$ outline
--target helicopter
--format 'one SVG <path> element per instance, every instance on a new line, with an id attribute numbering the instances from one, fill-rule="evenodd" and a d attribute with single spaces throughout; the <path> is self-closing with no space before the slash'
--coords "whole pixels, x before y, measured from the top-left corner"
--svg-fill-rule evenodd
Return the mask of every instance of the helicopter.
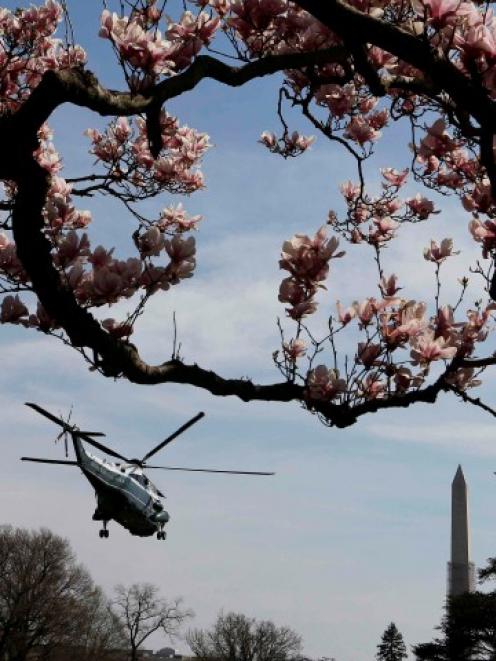
<path id="1" fill-rule="evenodd" d="M 161 501 L 165 496 L 145 474 L 144 469 L 159 469 L 173 471 L 269 476 L 276 474 L 272 472 L 227 470 L 148 465 L 147 460 L 161 450 L 204 416 L 203 411 L 197 414 L 145 454 L 141 459 L 129 458 L 95 440 L 95 437 L 106 436 L 101 432 L 84 431 L 70 423 L 70 417 L 66 420 L 56 416 L 37 404 L 26 401 L 26 405 L 60 426 L 62 430 L 55 440 L 64 439 L 66 460 L 58 460 L 34 457 L 21 457 L 22 461 L 78 467 L 94 488 L 97 501 L 97 506 L 92 517 L 94 521 L 101 521 L 103 527 L 99 531 L 100 538 L 109 538 L 108 522 L 113 520 L 125 528 L 133 535 L 147 537 L 156 534 L 157 539 L 166 540 L 165 525 L 170 518 Z M 112 462 L 95 456 L 86 450 L 83 441 L 123 463 Z M 71 437 L 76 460 L 68 460 L 68 436 Z"/>

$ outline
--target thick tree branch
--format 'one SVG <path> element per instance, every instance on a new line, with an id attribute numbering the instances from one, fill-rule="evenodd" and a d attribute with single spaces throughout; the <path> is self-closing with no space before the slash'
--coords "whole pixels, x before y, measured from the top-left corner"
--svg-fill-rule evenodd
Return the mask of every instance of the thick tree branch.
<path id="1" fill-rule="evenodd" d="M 188 69 L 177 75 L 166 79 L 150 89 L 147 95 L 111 90 L 104 88 L 93 73 L 82 68 L 75 68 L 58 71 L 49 71 L 45 73 L 42 80 L 27 100 L 11 119 L 29 131 L 39 128 L 60 104 L 69 103 L 85 107 L 103 116 L 127 116 L 156 111 L 165 102 L 195 88 L 203 79 L 208 78 L 232 87 L 241 86 L 252 80 L 284 70 L 322 64 L 332 61 L 340 61 L 346 57 L 346 52 L 341 46 L 311 52 L 271 55 L 238 67 L 233 67 L 207 55 L 198 56 Z"/>
<path id="2" fill-rule="evenodd" d="M 161 147 L 157 130 L 158 110 L 165 101 L 193 88 L 206 77 L 234 87 L 274 72 L 345 60 L 348 56 L 342 47 L 313 52 L 271 56 L 235 68 L 208 56 L 201 56 L 183 73 L 165 80 L 150 90 L 147 96 L 119 92 L 103 88 L 93 74 L 80 68 L 56 72 L 47 72 L 39 85 L 16 113 L 0 119 L 0 127 L 4 156 L 0 156 L 0 178 L 16 181 L 17 189 L 12 220 L 17 253 L 47 314 L 59 323 L 75 347 L 87 347 L 95 353 L 98 368 L 107 376 L 123 376 L 136 384 L 181 383 L 202 388 L 217 396 L 236 396 L 244 401 L 296 401 L 322 416 L 327 424 L 342 427 L 350 426 L 362 415 L 388 408 L 406 407 L 416 402 L 434 403 L 441 392 L 450 390 L 444 375 L 426 388 L 387 398 L 366 401 L 354 406 L 308 399 L 306 388 L 293 382 L 259 385 L 247 379 L 226 379 L 195 364 L 189 365 L 176 358 L 155 366 L 145 364 L 132 344 L 112 337 L 89 312 L 79 305 L 72 291 L 64 285 L 53 263 L 50 243 L 44 235 L 43 211 L 50 182 L 49 174 L 33 159 L 33 151 L 38 147 L 37 131 L 59 105 L 69 103 L 85 107 L 105 116 L 146 114 L 153 152 L 157 154 Z M 336 0 L 323 3 L 312 0 L 301 0 L 299 4 L 347 40 L 353 39 L 363 41 L 354 51 L 360 72 L 375 85 L 377 94 L 383 92 L 382 83 L 367 66 L 363 44 L 374 43 L 426 72 L 432 77 L 434 89 L 446 90 L 455 101 L 462 98 L 475 119 L 487 121 L 489 110 L 494 111 L 494 104 L 480 88 L 474 91 L 472 83 L 450 63 L 432 52 L 427 45 L 406 32 L 364 14 Z"/>
<path id="3" fill-rule="evenodd" d="M 494 127 L 496 120 L 496 105 L 481 86 L 473 83 L 463 72 L 458 69 L 447 59 L 431 48 L 427 43 L 404 29 L 360 11 L 340 0 L 293 0 L 296 4 L 307 11 L 328 28 L 346 40 L 351 40 L 359 44 L 372 44 L 396 56 L 421 71 L 426 72 L 440 92 L 444 90 L 458 104 L 462 105 L 479 123 L 487 122 Z"/>

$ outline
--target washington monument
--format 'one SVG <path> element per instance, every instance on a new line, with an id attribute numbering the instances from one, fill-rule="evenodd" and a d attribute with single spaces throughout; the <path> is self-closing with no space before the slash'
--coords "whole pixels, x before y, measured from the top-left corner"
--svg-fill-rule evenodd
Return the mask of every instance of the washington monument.
<path id="1" fill-rule="evenodd" d="M 457 596 L 464 593 L 475 591 L 475 566 L 470 560 L 470 533 L 468 503 L 468 491 L 461 465 L 459 465 L 452 483 L 451 520 L 451 558 L 448 564 L 448 596 Z"/>

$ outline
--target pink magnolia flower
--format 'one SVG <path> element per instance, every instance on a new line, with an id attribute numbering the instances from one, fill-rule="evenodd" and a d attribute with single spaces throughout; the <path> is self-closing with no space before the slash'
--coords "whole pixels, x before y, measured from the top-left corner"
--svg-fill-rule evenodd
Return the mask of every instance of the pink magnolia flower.
<path id="1" fill-rule="evenodd" d="M 475 371 L 471 368 L 461 368 L 453 372 L 449 373 L 445 380 L 450 384 L 458 389 L 458 390 L 463 391 L 469 388 L 476 387 L 482 384 L 481 380 L 474 378 Z"/>
<path id="2" fill-rule="evenodd" d="M 357 352 L 357 360 L 364 365 L 366 369 L 370 369 L 376 363 L 377 359 L 380 355 L 382 350 L 380 345 L 369 342 L 359 342 Z"/>
<path id="3" fill-rule="evenodd" d="M 386 384 L 381 379 L 379 374 L 375 372 L 371 372 L 362 380 L 358 384 L 358 391 L 361 396 L 368 400 L 379 399 L 383 398 L 385 396 Z"/>
<path id="4" fill-rule="evenodd" d="M 353 306 L 354 306 L 357 316 L 359 320 L 359 327 L 362 329 L 369 325 L 372 321 L 377 311 L 376 302 L 375 298 L 368 298 L 361 302 L 354 302 Z"/>
<path id="5" fill-rule="evenodd" d="M 36 314 L 30 314 L 28 322 L 29 326 L 37 328 L 44 332 L 47 332 L 56 328 L 57 328 L 57 324 L 48 315 L 42 305 L 38 301 Z"/>
<path id="6" fill-rule="evenodd" d="M 402 288 L 397 286 L 397 276 L 393 273 L 390 277 L 383 276 L 380 281 L 379 286 L 382 295 L 386 298 L 391 298 L 395 296 L 397 292 Z"/>
<path id="7" fill-rule="evenodd" d="M 435 213 L 434 208 L 433 202 L 422 196 L 418 193 L 414 198 L 407 199 L 406 203 L 410 208 L 414 215 L 418 217 L 420 221 L 428 218 L 430 214 Z"/>
<path id="8" fill-rule="evenodd" d="M 430 247 L 426 247 L 423 252 L 425 260 L 440 264 L 446 260 L 450 256 L 458 254 L 458 251 L 453 251 L 453 240 L 450 238 L 444 238 L 439 246 L 434 240 L 431 240 Z"/>
<path id="9" fill-rule="evenodd" d="M 124 322 L 118 322 L 112 318 L 107 318 L 101 322 L 103 328 L 113 336 L 117 338 L 121 338 L 128 337 L 133 333 L 133 328 L 131 324 Z"/>
<path id="10" fill-rule="evenodd" d="M 333 369 L 329 369 L 324 365 L 320 365 L 309 371 L 307 375 L 307 389 L 310 399 L 321 400 L 333 400 L 346 391 L 346 380 L 339 378 L 339 372 Z"/>
<path id="11" fill-rule="evenodd" d="M 340 190 L 343 195 L 348 202 L 351 202 L 357 199 L 360 193 L 360 186 L 353 184 L 350 180 L 340 185 Z"/>
<path id="12" fill-rule="evenodd" d="M 351 120 L 346 129 L 344 135 L 352 140 L 362 146 L 366 143 L 376 141 L 380 136 L 380 131 L 374 129 L 369 120 L 363 116 L 354 116 Z"/>
<path id="13" fill-rule="evenodd" d="M 381 173 L 388 183 L 388 184 L 399 188 L 404 185 L 408 177 L 409 169 L 407 168 L 401 171 L 391 168 L 382 168 Z"/>
<path id="14" fill-rule="evenodd" d="M 55 149 L 52 143 L 45 143 L 40 146 L 40 148 L 34 152 L 34 155 L 41 167 L 47 170 L 52 176 L 62 169 L 61 157 Z"/>
<path id="15" fill-rule="evenodd" d="M 139 251 L 142 257 L 156 256 L 159 255 L 165 244 L 163 235 L 158 226 L 152 226 L 141 235 L 138 238 L 137 242 Z"/>
<path id="16" fill-rule="evenodd" d="M 482 243 L 484 259 L 490 256 L 491 252 L 496 249 L 496 221 L 490 220 L 482 221 L 478 219 L 473 219 L 469 224 L 469 229 L 475 241 Z"/>
<path id="17" fill-rule="evenodd" d="M 113 260 L 112 256 L 114 249 L 106 250 L 103 246 L 99 245 L 93 252 L 89 257 L 88 261 L 92 264 L 95 269 L 102 268 L 108 266 Z"/>
<path id="18" fill-rule="evenodd" d="M 90 252 L 90 244 L 87 234 L 85 233 L 80 237 L 73 229 L 65 235 L 65 236 L 57 246 L 57 251 L 55 260 L 58 265 L 64 268 L 75 262 L 77 260 L 88 256 Z"/>
<path id="19" fill-rule="evenodd" d="M 427 132 L 425 136 L 422 140 L 418 152 L 421 162 L 428 160 L 430 156 L 441 157 L 453 151 L 458 147 L 458 143 L 449 136 L 446 132 L 446 125 L 443 119 L 437 119 L 432 126 L 427 128 Z"/>
<path id="20" fill-rule="evenodd" d="M 173 230 L 181 232 L 197 229 L 197 225 L 202 219 L 202 215 L 188 216 L 181 202 L 176 206 L 171 206 L 164 209 L 161 213 L 157 226 L 162 230 Z"/>
<path id="21" fill-rule="evenodd" d="M 405 392 L 411 388 L 416 388 L 421 386 L 424 380 L 423 375 L 413 375 L 411 370 L 406 367 L 401 367 L 396 370 L 394 377 L 394 381 L 396 386 L 396 392 L 401 393 Z"/>
<path id="22" fill-rule="evenodd" d="M 263 144 L 270 149 L 274 149 L 275 148 L 277 144 L 277 140 L 276 136 L 271 132 L 265 131 L 261 134 L 259 142 Z"/>
<path id="23" fill-rule="evenodd" d="M 179 235 L 175 235 L 171 240 L 165 240 L 165 247 L 168 254 L 172 261 L 177 262 L 194 259 L 196 252 L 196 245 L 195 238 L 192 236 L 186 239 Z"/>
<path id="24" fill-rule="evenodd" d="M 301 339 L 291 339 L 290 342 L 283 342 L 283 348 L 284 354 L 289 361 L 294 363 L 300 358 L 304 356 L 306 352 L 306 343 Z"/>
<path id="25" fill-rule="evenodd" d="M 338 299 L 336 305 L 338 312 L 338 316 L 339 320 L 344 326 L 348 324 L 356 315 L 356 310 L 354 306 L 351 306 L 346 309 L 345 310 Z"/>
<path id="26" fill-rule="evenodd" d="M 298 150 L 302 152 L 307 150 L 315 141 L 315 136 L 306 136 L 300 135 L 296 130 L 290 135 L 286 136 L 285 139 L 286 147 L 290 150 Z"/>
<path id="27" fill-rule="evenodd" d="M 119 297 L 123 287 L 123 283 L 121 277 L 107 267 L 103 267 L 93 271 L 93 277 L 92 281 L 93 289 L 97 299 L 107 303 L 115 302 Z"/>
<path id="28" fill-rule="evenodd" d="M 485 213 L 490 209 L 493 204 L 490 183 L 488 180 L 484 180 L 483 182 L 475 186 L 471 194 L 464 195 L 462 199 L 462 203 L 466 211 L 476 211 Z"/>
<path id="29" fill-rule="evenodd" d="M 413 338 L 412 343 L 411 356 L 413 364 L 427 365 L 436 360 L 448 360 L 453 358 L 457 352 L 457 346 L 450 346 L 442 336 L 435 338 L 434 333 L 431 329 L 426 329 L 423 333 Z"/>
<path id="30" fill-rule="evenodd" d="M 384 217 L 374 217 L 372 220 L 375 227 L 369 234 L 369 239 L 370 243 L 380 245 L 394 238 L 396 229 L 399 227 L 399 223 L 388 216 Z"/>
<path id="31" fill-rule="evenodd" d="M 440 336 L 447 340 L 451 338 L 455 327 L 461 325 L 455 323 L 453 309 L 450 305 L 446 305 L 439 308 L 439 311 L 434 319 L 435 329 L 435 338 Z"/>
<path id="32" fill-rule="evenodd" d="M 297 278 L 314 283 L 323 281 L 327 276 L 329 268 L 329 260 L 344 256 L 344 251 L 336 252 L 340 241 L 334 237 L 327 239 L 325 226 L 320 228 L 312 239 L 305 235 L 297 234 L 290 241 L 285 241 L 283 245 L 281 259 L 279 263 L 280 268 L 287 270 Z"/>
<path id="33" fill-rule="evenodd" d="M 0 314 L 0 323 L 9 323 L 18 324 L 25 320 L 28 314 L 28 310 L 17 295 L 13 296 L 9 295 L 3 299 Z"/>
<path id="34" fill-rule="evenodd" d="M 461 0 L 416 0 L 413 4 L 416 13 L 422 18 L 426 9 L 428 9 L 428 21 L 434 28 L 439 29 L 447 25 L 451 25 L 455 20 L 461 4 Z"/>

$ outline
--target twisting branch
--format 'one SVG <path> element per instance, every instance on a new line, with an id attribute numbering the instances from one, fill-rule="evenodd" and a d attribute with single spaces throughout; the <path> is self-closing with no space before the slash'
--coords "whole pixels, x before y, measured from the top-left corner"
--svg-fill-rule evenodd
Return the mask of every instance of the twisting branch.
<path id="1" fill-rule="evenodd" d="M 464 402 L 469 403 L 482 409 L 496 418 L 496 410 L 490 407 L 483 402 L 482 402 L 480 398 L 471 397 L 466 391 L 460 390 L 453 386 L 449 386 L 449 389 L 462 399 Z"/>

